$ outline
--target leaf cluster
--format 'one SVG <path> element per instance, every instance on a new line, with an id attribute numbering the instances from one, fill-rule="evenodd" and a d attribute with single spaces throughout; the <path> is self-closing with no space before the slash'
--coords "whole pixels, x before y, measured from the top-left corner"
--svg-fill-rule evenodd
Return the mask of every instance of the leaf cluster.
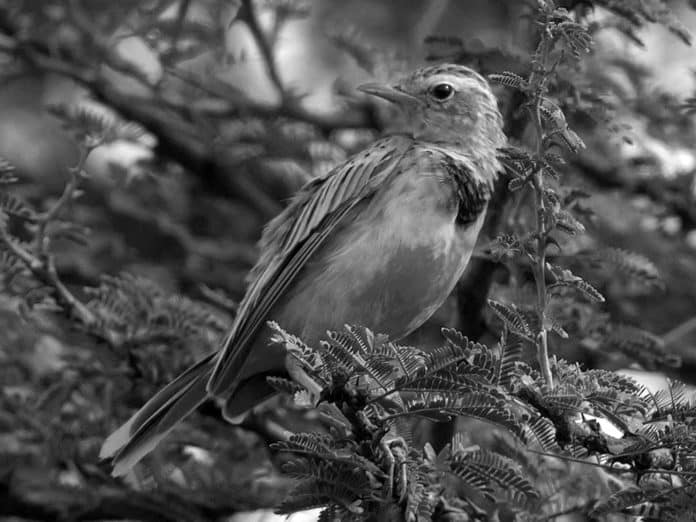
<path id="1" fill-rule="evenodd" d="M 552 368 L 558 384 L 550 389 L 540 374 L 521 360 L 521 345 L 503 338 L 494 348 L 470 341 L 454 330 L 442 330 L 446 343 L 430 352 L 396 344 L 363 328 L 347 326 L 344 332 L 330 332 L 328 341 L 317 347 L 309 347 L 274 324 L 276 342 L 282 342 L 303 365 L 307 375 L 320 385 L 322 392 L 309 401 L 321 410 L 330 429 L 327 434 L 302 433 L 274 446 L 292 457 L 285 470 L 299 480 L 280 512 L 323 506 L 326 520 L 340 519 L 371 520 L 375 513 L 398 512 L 407 520 L 435 520 L 453 506 L 472 517 L 502 506 L 524 517 L 546 512 L 540 501 L 543 491 L 561 488 L 561 479 L 543 480 L 545 463 L 537 458 L 584 463 L 586 458 L 598 459 L 601 472 L 632 490 L 637 485 L 642 493 L 621 504 L 609 497 L 593 499 L 595 513 L 624 512 L 647 502 L 660 504 L 663 512 L 675 512 L 680 504 L 672 502 L 672 488 L 684 495 L 685 485 L 691 484 L 696 440 L 694 399 L 683 385 L 673 384 L 668 391 L 652 395 L 630 378 L 608 370 L 582 370 L 577 364 L 555 359 Z M 464 433 L 457 433 L 451 444 L 436 454 L 429 445 L 419 450 L 410 440 L 410 427 L 406 420 L 420 417 L 436 423 L 445 421 L 459 415 L 492 425 L 505 441 L 498 452 L 469 444 Z M 309 389 L 297 394 L 300 384 L 282 386 L 294 392 L 300 403 L 306 405 Z M 664 473 L 669 477 L 656 495 L 653 478 Z"/>

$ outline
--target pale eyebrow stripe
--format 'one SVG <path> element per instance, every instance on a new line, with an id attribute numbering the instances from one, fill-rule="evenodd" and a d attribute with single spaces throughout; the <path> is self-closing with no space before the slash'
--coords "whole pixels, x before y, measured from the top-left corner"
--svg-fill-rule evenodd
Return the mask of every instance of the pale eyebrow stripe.
<path id="1" fill-rule="evenodd" d="M 464 66 L 458 66 L 450 64 L 443 64 L 434 66 L 428 70 L 424 71 L 424 74 L 429 75 L 439 74 L 457 76 L 464 76 L 474 80 L 486 88 L 488 88 L 488 82 L 483 76 L 474 70 Z"/>
<path id="2" fill-rule="evenodd" d="M 442 64 L 444 65 L 433 66 L 433 68 L 430 72 L 434 74 L 463 74 L 469 77 L 475 78 L 479 78 L 482 76 L 472 69 L 464 66 L 460 66 L 449 64 Z"/>
<path id="3" fill-rule="evenodd" d="M 487 91 L 489 88 L 488 83 L 484 78 L 477 74 L 476 76 L 472 75 L 467 75 L 464 77 L 468 80 L 472 80 L 474 82 L 467 82 L 470 88 L 482 91 Z M 447 82 L 456 85 L 458 80 L 462 80 L 462 76 L 458 76 L 453 73 L 438 73 L 441 77 L 428 82 L 428 86 L 430 87 L 438 83 Z"/>

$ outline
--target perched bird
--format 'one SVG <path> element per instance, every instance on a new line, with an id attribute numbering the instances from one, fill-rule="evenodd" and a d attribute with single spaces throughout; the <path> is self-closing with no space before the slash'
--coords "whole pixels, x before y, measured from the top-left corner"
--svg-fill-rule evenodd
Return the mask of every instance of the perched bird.
<path id="1" fill-rule="evenodd" d="M 313 346 L 330 330 L 338 330 L 345 324 L 359 324 L 398 340 L 418 328 L 441 306 L 461 276 L 469 260 L 482 225 L 493 183 L 500 168 L 495 151 L 506 142 L 497 103 L 484 77 L 465 66 L 446 64 L 426 67 L 408 75 L 394 85 L 365 84 L 358 89 L 394 103 L 403 111 L 404 121 L 399 133 L 384 137 L 327 174 L 304 185 L 285 210 L 268 224 L 260 241 L 260 258 L 250 274 L 251 281 L 221 350 L 199 361 L 162 389 L 103 443 L 101 458 L 113 457 L 115 476 L 124 473 L 156 446 L 178 422 L 208 398 L 225 400 L 223 413 L 228 417 L 238 416 L 275 393 L 265 377 L 293 373 L 282 346 L 269 345 L 268 321 L 273 321 Z"/>

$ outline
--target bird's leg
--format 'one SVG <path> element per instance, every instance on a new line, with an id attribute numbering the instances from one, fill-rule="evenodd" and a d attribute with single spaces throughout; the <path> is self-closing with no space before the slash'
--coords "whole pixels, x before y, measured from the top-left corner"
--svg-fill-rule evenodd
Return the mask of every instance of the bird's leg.
<path id="1" fill-rule="evenodd" d="M 399 484 L 399 503 L 401 503 L 405 500 L 407 496 L 408 476 L 407 471 L 408 471 L 406 459 L 407 453 L 407 445 L 403 438 L 399 437 L 398 439 L 391 442 L 390 446 L 394 455 L 399 463 L 399 472 L 397 484 Z"/>
<path id="2" fill-rule="evenodd" d="M 388 466 L 385 482 L 385 486 L 384 499 L 391 499 L 392 494 L 393 490 L 393 481 L 395 465 L 395 458 L 391 451 L 388 441 L 382 439 L 380 442 L 380 447 L 387 462 Z"/>
<path id="3" fill-rule="evenodd" d="M 408 446 L 402 437 L 398 437 L 390 438 L 386 435 L 380 442 L 380 447 L 388 464 L 384 498 L 390 499 L 394 491 L 395 482 L 398 489 L 399 504 L 406 498 L 408 481 L 407 472 L 407 464 L 406 459 Z M 398 473 L 398 478 L 395 474 Z"/>

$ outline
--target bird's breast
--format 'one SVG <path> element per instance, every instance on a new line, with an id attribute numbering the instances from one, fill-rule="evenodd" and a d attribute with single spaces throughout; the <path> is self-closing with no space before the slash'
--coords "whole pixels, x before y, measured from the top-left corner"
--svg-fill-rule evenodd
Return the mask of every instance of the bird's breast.
<path id="1" fill-rule="evenodd" d="M 361 203 L 307 265 L 282 308 L 281 326 L 311 342 L 324 336 L 326 329 L 339 329 L 346 323 L 360 324 L 398 340 L 418 327 L 440 307 L 461 276 L 471 256 L 483 219 L 483 213 L 465 227 L 457 223 L 457 195 L 454 187 L 440 176 L 403 177 L 369 201 Z"/>

